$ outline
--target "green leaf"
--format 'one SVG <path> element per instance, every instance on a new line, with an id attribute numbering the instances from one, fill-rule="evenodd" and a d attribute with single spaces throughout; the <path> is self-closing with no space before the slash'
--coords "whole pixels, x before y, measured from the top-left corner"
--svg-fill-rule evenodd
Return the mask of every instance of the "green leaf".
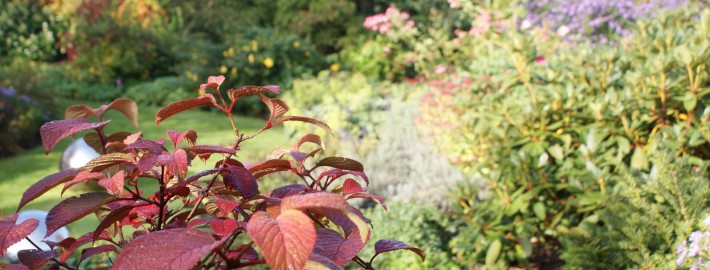
<path id="1" fill-rule="evenodd" d="M 489 246 L 486 254 L 485 263 L 486 266 L 490 266 L 494 265 L 497 260 L 499 256 L 501 251 L 502 245 L 499 239 L 497 239 Z"/>
<path id="2" fill-rule="evenodd" d="M 533 205 L 533 210 L 536 216 L 541 220 L 545 220 L 546 216 L 546 210 L 545 206 L 542 202 L 538 202 Z"/>
<path id="3" fill-rule="evenodd" d="M 636 147 L 634 150 L 634 153 L 631 159 L 631 167 L 635 169 L 642 170 L 647 170 L 649 165 L 649 162 L 646 154 L 644 150 L 640 147 Z"/>
<path id="4" fill-rule="evenodd" d="M 683 104 L 684 108 L 688 111 L 692 111 L 696 106 L 697 104 L 697 100 L 696 96 L 690 93 L 688 93 L 684 96 L 683 100 Z"/>
<path id="5" fill-rule="evenodd" d="M 550 154 L 554 158 L 559 161 L 563 160 L 564 158 L 564 150 L 562 146 L 558 144 L 552 146 L 547 149 Z"/>

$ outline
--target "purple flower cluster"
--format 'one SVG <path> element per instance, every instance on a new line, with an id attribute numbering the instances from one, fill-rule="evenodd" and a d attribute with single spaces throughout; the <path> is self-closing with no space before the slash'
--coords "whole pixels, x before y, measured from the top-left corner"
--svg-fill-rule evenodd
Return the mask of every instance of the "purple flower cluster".
<path id="1" fill-rule="evenodd" d="M 678 255 L 676 262 L 678 266 L 684 265 L 687 259 L 694 260 L 690 270 L 706 269 L 710 269 L 710 263 L 706 261 L 703 261 L 703 253 L 707 254 L 710 249 L 710 232 L 706 231 L 694 231 L 690 236 L 688 240 L 684 240 L 682 244 L 677 247 L 676 251 L 676 255 Z"/>
<path id="2" fill-rule="evenodd" d="M 610 42 L 609 37 L 614 35 L 625 36 L 632 34 L 632 30 L 629 29 L 630 24 L 639 19 L 653 18 L 661 12 L 680 8 L 689 5 L 688 0 L 617 0 L 613 1 L 605 0 L 582 0 L 578 1 L 558 0 L 529 0 L 524 4 L 528 14 L 522 24 L 526 28 L 532 25 L 543 27 L 548 27 L 567 40 L 574 41 L 581 41 L 585 40 L 591 43 L 598 43 L 605 44 Z"/>

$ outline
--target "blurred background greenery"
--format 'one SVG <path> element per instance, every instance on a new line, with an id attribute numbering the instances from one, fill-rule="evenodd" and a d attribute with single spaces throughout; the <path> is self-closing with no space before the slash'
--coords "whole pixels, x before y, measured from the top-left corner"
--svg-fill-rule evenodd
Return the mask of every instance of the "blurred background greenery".
<path id="1" fill-rule="evenodd" d="M 688 268 L 706 263 L 710 253 L 706 250 L 680 261 L 675 249 L 694 231 L 707 229 L 702 222 L 710 213 L 708 162 L 710 158 L 710 88 L 708 65 L 710 58 L 710 10 L 704 0 L 485 0 L 386 1 L 382 0 L 7 0 L 0 3 L 0 212 L 13 213 L 23 191 L 32 183 L 57 170 L 58 158 L 67 141 L 46 157 L 39 148 L 38 128 L 46 121 L 62 118 L 66 106 L 83 102 L 93 106 L 126 96 L 140 103 L 141 127 L 148 138 L 162 137 L 170 122 L 155 128 L 150 117 L 159 106 L 197 95 L 197 87 L 211 75 L 225 74 L 227 87 L 246 85 L 279 85 L 293 115 L 316 117 L 330 124 L 337 136 L 327 136 L 328 152 L 362 160 L 372 181 L 370 192 L 387 197 L 391 211 L 371 207 L 366 211 L 375 229 L 373 236 L 399 239 L 428 251 L 427 262 L 420 262 L 412 255 L 389 255 L 378 267 L 397 269 L 496 269 L 509 268 L 554 269 Z M 244 160 L 256 160 L 307 132 L 320 132 L 306 125 L 294 124 L 272 131 L 241 153 Z M 230 127 L 212 124 L 213 111 L 194 111 L 169 120 L 199 132 L 201 143 L 220 143 Z M 258 129 L 267 111 L 260 100 L 246 98 L 237 105 L 242 130 Z M 46 210 L 61 199 L 57 189 L 30 207 Z M 97 222 L 88 217 L 70 230 L 80 236 Z M 133 129 L 118 116 L 111 129 Z M 294 180 L 274 178 L 273 183 Z"/>

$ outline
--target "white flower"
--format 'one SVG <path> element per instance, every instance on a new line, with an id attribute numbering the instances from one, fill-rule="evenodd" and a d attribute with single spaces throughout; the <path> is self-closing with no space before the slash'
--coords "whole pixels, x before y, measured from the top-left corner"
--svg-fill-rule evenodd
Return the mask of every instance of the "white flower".
<path id="1" fill-rule="evenodd" d="M 703 221 L 703 224 L 709 226 L 710 226 L 710 216 L 706 217 Z"/>
<path id="2" fill-rule="evenodd" d="M 520 26 L 522 30 L 524 30 L 529 29 L 532 25 L 532 23 L 528 20 L 524 20 L 523 22 L 522 20 L 521 26 Z"/>
<path id="3" fill-rule="evenodd" d="M 566 25 L 562 25 L 564 26 L 559 27 L 557 31 L 557 34 L 562 37 L 567 35 L 570 31 L 569 27 L 566 26 Z"/>

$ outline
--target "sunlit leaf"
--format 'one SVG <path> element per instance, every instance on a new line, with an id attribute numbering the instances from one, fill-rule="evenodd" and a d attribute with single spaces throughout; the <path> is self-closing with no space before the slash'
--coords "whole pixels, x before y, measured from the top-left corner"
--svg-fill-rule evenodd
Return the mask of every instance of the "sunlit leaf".
<path id="1" fill-rule="evenodd" d="M 60 140 L 64 138 L 85 130 L 102 127 L 110 123 L 110 120 L 98 123 L 90 122 L 84 119 L 71 119 L 69 120 L 59 120 L 48 122 L 42 125 L 40 129 L 41 140 L 46 153 L 48 153 Z"/>
<path id="2" fill-rule="evenodd" d="M 279 270 L 284 269 L 302 269 L 312 252 L 317 239 L 315 228 L 312 221 L 307 215 L 300 211 L 291 209 L 284 211 L 275 219 L 269 216 L 266 212 L 260 211 L 253 214 L 248 223 L 247 227 L 247 231 L 256 244 L 262 251 L 267 264 L 273 269 Z"/>

